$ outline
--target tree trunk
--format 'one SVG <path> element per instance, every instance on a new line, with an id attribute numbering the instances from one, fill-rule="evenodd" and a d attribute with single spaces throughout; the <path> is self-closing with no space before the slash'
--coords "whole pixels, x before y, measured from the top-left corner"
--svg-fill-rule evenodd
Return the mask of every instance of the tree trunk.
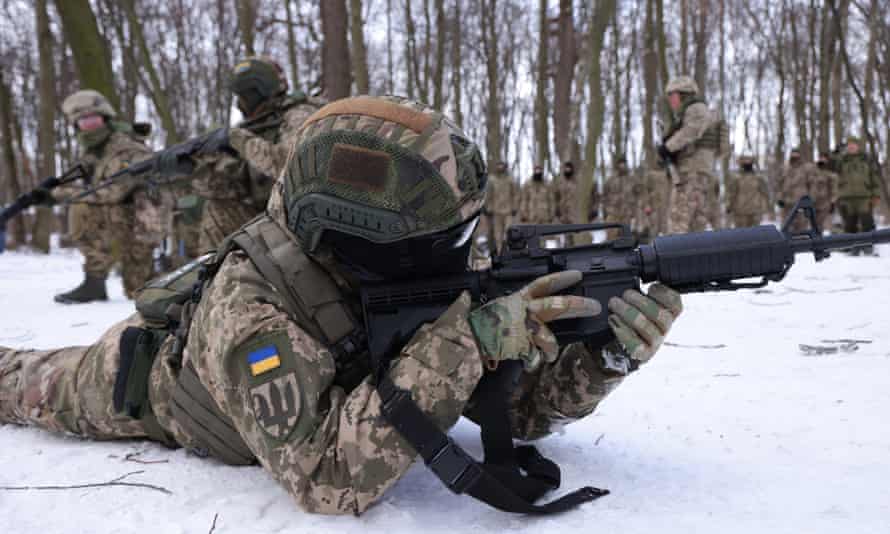
<path id="1" fill-rule="evenodd" d="M 689 47 L 688 43 L 689 39 L 688 37 L 689 15 L 688 2 L 691 0 L 681 0 L 680 5 L 680 66 L 678 70 L 680 74 L 687 74 L 689 66 L 688 57 L 688 53 Z"/>
<path id="2" fill-rule="evenodd" d="M 11 91 L 4 78 L 4 69 L 0 69 L 0 152 L 2 152 L 2 165 L 0 169 L 7 182 L 5 190 L 9 192 L 10 201 L 21 196 L 22 190 L 19 179 L 14 139 L 15 134 L 13 125 L 14 119 Z M 26 237 L 25 228 L 22 222 L 22 216 L 14 218 L 7 223 L 8 234 L 12 239 L 6 244 L 10 249 L 18 247 L 25 243 Z"/>
<path id="3" fill-rule="evenodd" d="M 819 149 L 823 151 L 830 150 L 830 85 L 831 75 L 837 55 L 835 51 L 837 38 L 836 26 L 832 15 L 831 9 L 827 1 L 822 10 L 821 48 L 819 66 L 819 137 L 818 141 Z"/>
<path id="4" fill-rule="evenodd" d="M 348 15 L 345 0 L 325 0 L 320 3 L 321 22 L 323 38 L 322 49 L 322 76 L 325 95 L 332 101 L 350 96 L 351 83 L 349 46 L 347 34 L 347 25 Z"/>
<path id="5" fill-rule="evenodd" d="M 299 79 L 296 38 L 294 28 L 294 23 L 291 0 L 284 0 L 285 5 L 288 43 L 288 55 L 291 73 L 291 84 L 294 90 L 299 89 Z"/>
<path id="6" fill-rule="evenodd" d="M 595 185 L 595 174 L 597 166 L 597 148 L 602 134 L 605 109 L 603 98 L 601 65 L 600 60 L 606 29 L 615 12 L 616 6 L 616 0 L 601 0 L 594 9 L 590 9 L 590 16 L 587 39 L 587 46 L 588 76 L 587 81 L 590 98 L 587 110 L 587 130 L 585 150 L 585 154 L 581 187 L 583 193 L 581 199 L 582 209 L 581 213 L 587 213 L 589 208 L 590 192 Z"/>
<path id="7" fill-rule="evenodd" d="M 433 90 L 433 108 L 441 110 L 444 104 L 444 87 L 443 83 L 444 75 L 445 51 L 448 36 L 446 22 L 445 4 L 444 0 L 435 0 L 436 20 L 436 60 L 432 78 Z"/>
<path id="8" fill-rule="evenodd" d="M 255 48 L 255 31 L 257 20 L 257 11 L 256 0 L 237 0 L 237 8 L 238 24 L 245 56 L 252 56 L 256 55 Z"/>
<path id="9" fill-rule="evenodd" d="M 104 95 L 115 109 L 119 109 L 120 104 L 114 81 L 114 75 L 111 64 L 111 56 L 108 44 L 104 36 L 100 34 L 95 16 L 88 0 L 55 0 L 55 4 L 60 17 L 65 38 L 72 52 L 76 69 L 82 88 L 94 89 Z"/>
<path id="10" fill-rule="evenodd" d="M 578 60 L 575 37 L 572 0 L 559 0 L 559 7 L 557 40 L 558 58 L 557 69 L 554 84 L 554 99 L 553 114 L 555 147 L 561 162 L 569 160 L 571 156 L 571 100 L 575 66 Z"/>
<path id="11" fill-rule="evenodd" d="M 643 37 L 644 43 L 642 57 L 643 78 L 644 84 L 643 117 L 643 148 L 644 152 L 643 159 L 647 168 L 651 167 L 655 163 L 654 139 L 653 128 L 655 105 L 658 98 L 658 56 L 656 50 L 656 28 L 654 0 L 646 0 L 646 9 L 644 33 Z"/>
<path id="12" fill-rule="evenodd" d="M 362 0 L 350 0 L 350 19 L 351 51 L 353 66 L 353 73 L 358 94 L 369 94 L 369 78 L 366 47 L 364 39 L 364 22 L 362 18 Z"/>
<path id="13" fill-rule="evenodd" d="M 710 34 L 708 27 L 708 20 L 710 8 L 710 0 L 699 0 L 698 4 L 697 23 L 693 21 L 693 29 L 695 45 L 694 56 L 694 78 L 699 88 L 699 95 L 704 98 L 707 93 L 707 76 L 708 70 L 707 51 Z"/>
<path id="14" fill-rule="evenodd" d="M 386 41 L 387 45 L 386 49 L 387 53 L 387 89 L 388 94 L 394 94 L 394 71 L 393 56 L 392 52 L 393 48 L 392 27 L 392 0 L 387 0 L 386 7 Z M 459 8 L 459 0 L 457 0 L 458 6 Z"/>
<path id="15" fill-rule="evenodd" d="M 53 53 L 53 37 L 50 27 L 46 0 L 35 0 L 36 28 L 39 58 L 39 91 L 40 95 L 38 125 L 37 173 L 40 179 L 55 175 L 54 125 L 56 100 L 55 83 L 55 69 Z M 37 218 L 32 229 L 32 247 L 47 254 L 50 249 L 50 235 L 52 231 L 54 217 L 52 209 L 48 207 L 39 207 L 37 211 Z"/>
<path id="16" fill-rule="evenodd" d="M 834 71 L 832 75 L 832 86 L 831 90 L 832 102 L 832 118 L 833 120 L 835 143 L 842 143 L 848 134 L 845 130 L 844 119 L 844 112 L 842 106 L 842 90 L 846 83 L 844 79 L 843 65 L 843 61 L 840 54 L 835 54 Z M 847 30 L 848 22 L 849 0 L 841 0 L 838 9 L 840 15 L 840 19 L 835 21 L 838 28 L 842 28 L 844 35 L 850 35 Z"/>
<path id="17" fill-rule="evenodd" d="M 152 61 L 151 53 L 145 40 L 140 20 L 136 12 L 135 0 L 124 0 L 123 5 L 126 12 L 131 37 L 139 49 L 142 66 L 148 76 L 151 99 L 161 120 L 162 126 L 166 133 L 165 144 L 170 145 L 178 143 L 181 139 L 176 127 L 167 93 L 167 88 L 163 87 L 157 72 Z"/>
<path id="18" fill-rule="evenodd" d="M 461 59 L 462 49 L 461 0 L 454 0 L 454 13 L 451 26 L 452 58 L 451 69 L 453 112 L 455 122 L 462 130 L 464 127 L 464 121 L 462 107 L 462 92 L 463 88 L 462 77 L 462 64 Z"/>
<path id="19" fill-rule="evenodd" d="M 549 69 L 549 46 L 550 34 L 547 14 L 548 0 L 539 0 L 539 43 L 536 61 L 536 77 L 535 116 L 535 163 L 549 169 L 549 103 L 547 97 L 547 90 L 549 79 L 548 73 Z"/>
<path id="20" fill-rule="evenodd" d="M 480 19 L 486 65 L 487 96 L 485 113 L 486 119 L 486 152 L 490 166 L 501 159 L 502 142 L 501 135 L 501 107 L 498 78 L 498 37 L 496 29 L 497 21 L 497 0 L 480 0 L 481 12 Z"/>

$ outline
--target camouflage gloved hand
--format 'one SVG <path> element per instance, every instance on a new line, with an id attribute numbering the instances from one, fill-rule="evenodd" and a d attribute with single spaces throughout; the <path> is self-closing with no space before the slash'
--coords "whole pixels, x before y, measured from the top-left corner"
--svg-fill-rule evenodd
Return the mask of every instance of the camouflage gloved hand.
<path id="1" fill-rule="evenodd" d="M 651 359 L 662 343 L 672 324 L 682 311 L 681 295 L 667 286 L 660 284 L 653 284 L 645 295 L 635 290 L 626 290 L 621 298 L 613 297 L 607 305 L 611 313 L 608 320 L 619 344 L 631 359 L 644 363 Z"/>
<path id="2" fill-rule="evenodd" d="M 538 278 L 516 293 L 496 299 L 470 313 L 468 319 L 481 351 L 487 369 L 495 369 L 499 361 L 507 359 L 518 359 L 523 361 L 526 371 L 534 371 L 543 361 L 552 362 L 557 358 L 559 349 L 556 338 L 546 324 L 553 320 L 597 316 L 603 309 L 597 300 L 576 296 L 550 296 L 579 282 L 583 275 L 578 271 L 565 271 Z"/>

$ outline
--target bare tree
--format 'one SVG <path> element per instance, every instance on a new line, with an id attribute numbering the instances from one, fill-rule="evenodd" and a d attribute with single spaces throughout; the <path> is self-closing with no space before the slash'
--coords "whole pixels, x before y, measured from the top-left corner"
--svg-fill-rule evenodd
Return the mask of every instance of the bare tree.
<path id="1" fill-rule="evenodd" d="M 322 53 L 322 72 L 324 92 L 329 99 L 333 100 L 349 96 L 351 84 L 349 45 L 347 35 L 347 25 L 348 15 L 345 0 L 326 0 L 320 3 L 323 40 Z"/>
<path id="2" fill-rule="evenodd" d="M 115 87 L 109 45 L 104 36 L 100 34 L 96 18 L 88 0 L 56 0 L 55 5 L 60 16 L 66 41 L 71 50 L 82 87 L 96 90 L 105 96 L 116 110 L 120 105 Z"/>
<path id="3" fill-rule="evenodd" d="M 369 77 L 364 32 L 364 22 L 362 16 L 362 0 L 350 0 L 350 24 L 351 46 L 351 56 L 356 89 L 359 94 L 369 94 Z"/>

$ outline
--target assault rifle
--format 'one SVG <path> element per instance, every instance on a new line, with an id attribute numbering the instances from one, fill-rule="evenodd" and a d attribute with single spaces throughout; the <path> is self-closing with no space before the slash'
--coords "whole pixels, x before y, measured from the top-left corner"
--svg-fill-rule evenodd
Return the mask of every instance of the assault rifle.
<path id="1" fill-rule="evenodd" d="M 78 164 L 65 171 L 62 175 L 45 178 L 35 189 L 21 195 L 11 204 L 0 211 L 0 254 L 5 250 L 6 238 L 6 223 L 15 216 L 33 206 L 46 203 L 46 192 L 77 180 L 88 178 L 88 171 L 83 164 Z"/>
<path id="2" fill-rule="evenodd" d="M 368 284 L 362 288 L 361 296 L 371 357 L 382 357 L 392 346 L 403 346 L 423 323 L 434 321 L 466 290 L 475 302 L 482 303 L 518 290 L 540 276 L 564 270 L 580 270 L 584 279 L 563 293 L 593 298 L 603 303 L 629 289 L 638 289 L 643 282 L 661 282 L 682 293 L 725 291 L 764 287 L 767 283 L 781 281 L 792 266 L 797 254 L 813 253 L 817 261 L 825 260 L 832 251 L 890 242 L 890 229 L 859 233 L 822 236 L 810 197 L 802 197 L 780 230 L 773 225 L 661 236 L 654 239 L 652 243 L 639 245 L 627 225 L 612 223 L 557 225 L 523 225 L 510 227 L 502 254 L 494 258 L 491 270 L 469 272 L 432 279 Z M 596 317 L 557 321 L 550 326 L 561 345 L 582 340 L 601 346 L 612 339 L 606 312 Z M 619 228 L 621 236 L 610 242 L 554 249 L 545 248 L 545 238 L 568 233 L 587 232 Z M 810 230 L 798 233 L 790 232 L 792 222 L 801 212 L 809 220 Z"/>

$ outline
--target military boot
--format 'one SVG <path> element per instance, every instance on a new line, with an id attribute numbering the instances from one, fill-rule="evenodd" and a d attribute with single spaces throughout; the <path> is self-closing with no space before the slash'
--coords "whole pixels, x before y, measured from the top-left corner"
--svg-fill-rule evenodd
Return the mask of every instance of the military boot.
<path id="1" fill-rule="evenodd" d="M 84 281 L 76 288 L 68 292 L 55 295 L 54 300 L 59 303 L 69 304 L 84 303 L 95 301 L 104 301 L 108 300 L 106 290 L 105 279 L 88 275 L 86 275 Z"/>

